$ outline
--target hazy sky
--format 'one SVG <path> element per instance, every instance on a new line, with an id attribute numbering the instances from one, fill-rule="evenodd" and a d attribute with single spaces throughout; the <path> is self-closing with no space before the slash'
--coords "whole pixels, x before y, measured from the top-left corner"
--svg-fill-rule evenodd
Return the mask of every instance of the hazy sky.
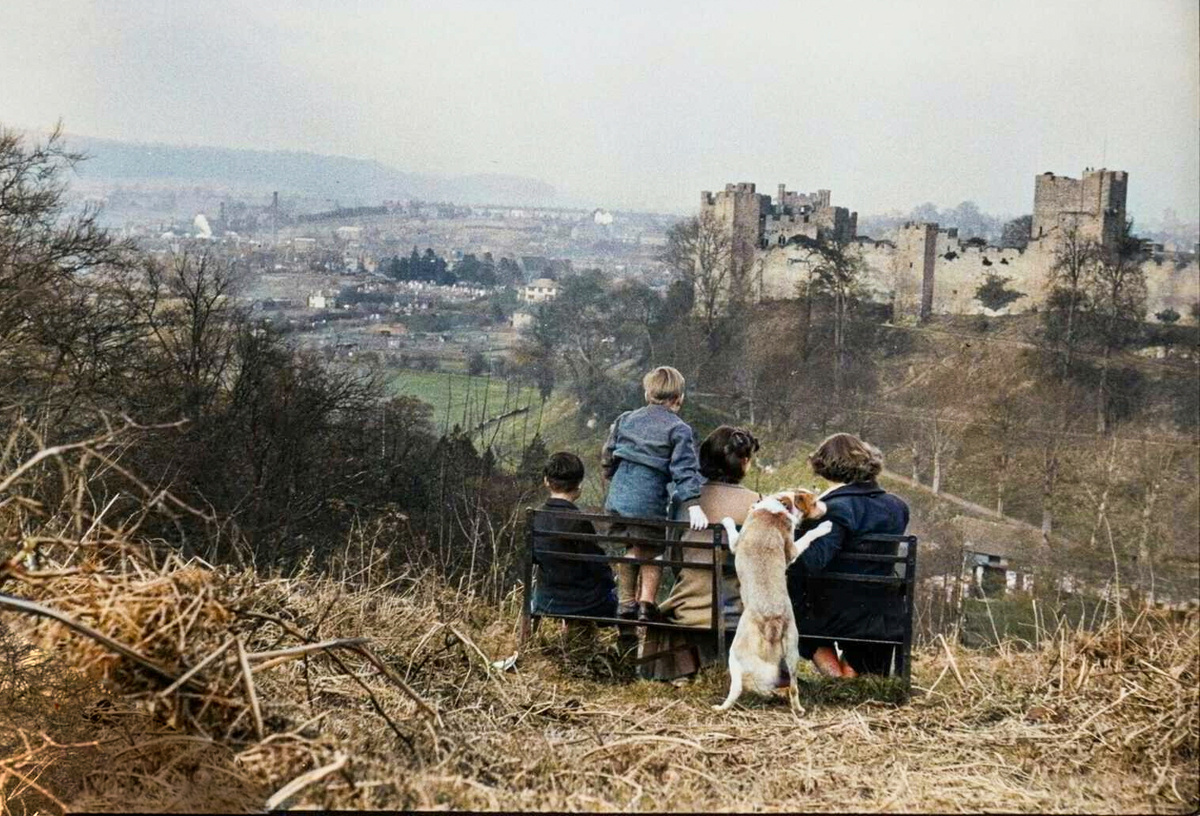
<path id="1" fill-rule="evenodd" d="M 404 170 L 456 174 L 491 172 L 534 176 L 555 185 L 565 199 L 602 206 L 683 211 L 695 210 L 700 191 L 743 179 L 772 194 L 780 181 L 803 191 L 828 186 L 835 202 L 869 214 L 932 200 L 946 207 L 968 198 L 992 212 L 1015 214 L 1031 209 L 1034 174 L 1048 170 L 1077 177 L 1086 165 L 1130 171 L 1129 209 L 1146 221 L 1157 221 L 1166 207 L 1191 220 L 1200 212 L 1200 19 L 1196 0 L 992 0 L 840 2 L 623 2 L 241 2 L 0 0 L 0 123 L 42 129 L 61 117 L 68 131 L 100 137 L 199 145 L 305 150 L 377 159 Z"/>

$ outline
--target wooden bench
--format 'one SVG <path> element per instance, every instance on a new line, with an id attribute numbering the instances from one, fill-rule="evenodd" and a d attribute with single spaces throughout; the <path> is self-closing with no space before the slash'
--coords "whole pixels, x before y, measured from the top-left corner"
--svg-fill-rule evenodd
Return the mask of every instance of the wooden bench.
<path id="1" fill-rule="evenodd" d="M 681 543 L 678 535 L 691 528 L 688 522 L 620 517 L 564 511 L 529 509 L 526 513 L 526 551 L 524 557 L 524 583 L 521 636 L 522 643 L 528 638 L 539 619 L 544 617 L 589 622 L 620 627 L 642 627 L 695 633 L 709 631 L 716 640 L 720 661 L 725 661 L 727 642 L 723 584 L 721 577 L 728 553 L 724 528 L 718 524 L 709 525 L 713 541 L 682 542 L 689 548 L 707 549 L 712 552 L 711 562 L 695 562 L 669 558 L 641 558 L 625 556 L 576 553 L 553 550 L 544 552 L 565 560 L 647 564 L 666 567 L 684 567 L 711 572 L 713 591 L 711 623 L 707 629 L 654 621 L 644 622 L 615 618 L 559 614 L 535 613 L 532 607 L 533 597 L 534 552 L 537 537 L 568 541 L 594 542 L 600 544 L 607 542 L 621 548 L 636 544 L 665 545 L 670 548 Z M 616 522 L 663 530 L 662 537 L 647 538 L 643 537 L 613 536 L 598 532 L 592 534 L 537 530 L 537 521 L 544 518 L 559 518 L 591 522 L 598 530 Z M 658 654 L 639 658 L 643 661 L 658 658 Z"/>
<path id="2" fill-rule="evenodd" d="M 718 524 L 709 525 L 713 541 L 679 541 L 679 535 L 690 529 L 688 522 L 627 518 L 567 511 L 528 509 L 526 515 L 521 641 L 526 642 L 540 618 L 582 621 L 625 628 L 641 627 L 693 633 L 708 632 L 715 640 L 719 662 L 724 663 L 736 624 L 727 621 L 722 573 L 731 561 L 723 527 Z M 620 555 L 576 553 L 553 550 L 543 552 L 565 560 L 613 563 L 632 563 L 703 570 L 712 573 L 711 625 L 703 629 L 664 622 L 641 622 L 612 617 L 540 613 L 533 611 L 534 551 L 538 536 L 566 541 L 610 543 L 622 549 L 632 544 L 668 545 L 667 556 L 678 546 L 711 550 L 710 561 L 685 561 L 678 558 L 641 558 Z M 902 636 L 898 638 L 850 638 L 810 631 L 802 611 L 813 603 L 802 603 L 797 623 L 802 639 L 886 645 L 892 647 L 890 675 L 902 677 L 905 699 L 911 690 L 912 624 L 917 538 L 910 535 L 868 535 L 850 541 L 822 571 L 804 578 L 804 593 L 815 598 L 835 584 L 856 583 L 884 588 L 883 596 L 893 605 L 893 612 L 902 618 Z M 663 531 L 662 537 L 642 538 L 609 535 L 605 532 L 577 533 L 538 530 L 538 520 L 552 517 L 591 522 L 598 531 L 617 521 Z M 864 574 L 860 569 L 872 569 L 883 572 L 883 564 L 892 567 L 886 574 Z M 660 657 L 661 653 L 639 658 L 642 663 Z"/>
<path id="3" fill-rule="evenodd" d="M 899 676 L 903 682 L 903 695 L 906 700 L 911 692 L 911 656 L 913 641 L 913 610 L 917 547 L 917 537 L 910 535 L 871 534 L 858 537 L 848 542 L 821 572 L 803 576 L 803 599 L 799 605 L 797 622 L 802 640 L 824 641 L 833 640 L 840 644 L 853 643 L 884 645 L 891 647 L 890 676 Z M 836 585 L 846 583 L 877 587 L 884 591 L 870 600 L 877 604 L 881 596 L 891 607 L 890 612 L 901 621 L 901 632 L 899 637 L 863 638 L 846 637 L 811 631 L 805 612 L 814 605 L 819 605 L 824 594 Z M 870 569 L 873 564 L 880 574 L 864 574 L 861 569 Z"/>

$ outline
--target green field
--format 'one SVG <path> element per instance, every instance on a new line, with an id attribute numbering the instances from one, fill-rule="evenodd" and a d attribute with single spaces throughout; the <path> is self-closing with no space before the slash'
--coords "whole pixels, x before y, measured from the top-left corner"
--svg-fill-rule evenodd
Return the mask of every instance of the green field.
<path id="1" fill-rule="evenodd" d="M 494 377 L 473 376 L 463 373 L 403 371 L 394 375 L 387 385 L 393 394 L 415 397 L 433 406 L 432 420 L 437 431 L 442 434 L 456 426 L 473 430 L 478 448 L 491 444 L 499 452 L 519 455 L 522 439 L 533 437 L 542 405 L 536 389 Z M 519 409 L 528 409 L 500 421 L 492 421 Z"/>

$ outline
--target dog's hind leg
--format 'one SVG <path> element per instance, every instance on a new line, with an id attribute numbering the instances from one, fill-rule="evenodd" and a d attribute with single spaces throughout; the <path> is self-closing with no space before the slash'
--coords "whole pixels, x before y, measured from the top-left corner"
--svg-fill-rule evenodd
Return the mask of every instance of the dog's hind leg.
<path id="1" fill-rule="evenodd" d="M 724 711 L 732 707 L 741 694 L 743 689 L 743 678 L 744 670 L 737 658 L 731 653 L 729 657 L 730 689 L 727 698 L 722 704 L 713 706 L 713 710 Z"/>
<path id="2" fill-rule="evenodd" d="M 798 715 L 804 714 L 804 709 L 800 702 L 798 679 L 793 675 L 791 684 L 788 690 L 788 696 L 789 706 L 792 712 Z"/>
<path id="3" fill-rule="evenodd" d="M 799 700 L 799 680 L 798 676 L 801 660 L 799 649 L 799 642 L 798 629 L 794 617 L 789 616 L 784 648 L 784 661 L 790 672 L 791 681 L 788 693 L 789 703 L 793 712 L 798 713 L 804 713 Z"/>

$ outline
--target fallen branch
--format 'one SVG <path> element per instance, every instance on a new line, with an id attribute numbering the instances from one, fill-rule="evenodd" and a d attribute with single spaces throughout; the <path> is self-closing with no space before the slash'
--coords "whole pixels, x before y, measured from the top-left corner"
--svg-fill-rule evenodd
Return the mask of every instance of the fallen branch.
<path id="1" fill-rule="evenodd" d="M 409 697 L 423 711 L 440 727 L 444 725 L 438 712 L 423 699 L 407 683 L 388 667 L 368 648 L 364 645 L 359 647 L 352 647 L 354 651 L 358 652 L 369 661 Z"/>
<path id="2" fill-rule="evenodd" d="M 240 665 L 253 718 L 257 740 L 261 740 L 265 737 L 264 725 L 250 666 L 241 639 L 237 638 L 235 642 L 238 660 Z"/>
<path id="3" fill-rule="evenodd" d="M 249 661 L 269 661 L 263 664 L 253 667 L 255 672 L 263 670 L 311 652 L 320 651 L 336 647 L 349 648 L 353 649 L 365 645 L 369 639 L 361 638 L 349 638 L 335 639 L 276 650 L 246 654 Z"/>
<path id="4" fill-rule="evenodd" d="M 33 602 L 0 594 L 0 607 L 4 607 L 26 614 L 49 618 L 58 622 L 73 631 L 89 638 L 133 661 L 170 685 L 176 683 L 178 678 L 151 660 L 133 649 L 84 624 L 78 622 L 60 612 Z M 190 679 L 187 683 L 198 690 L 203 690 Z"/>

